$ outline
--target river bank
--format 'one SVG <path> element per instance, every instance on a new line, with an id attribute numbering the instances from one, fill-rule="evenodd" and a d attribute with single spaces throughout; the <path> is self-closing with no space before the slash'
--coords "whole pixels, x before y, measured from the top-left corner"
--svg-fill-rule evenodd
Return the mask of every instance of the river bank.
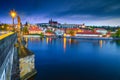
<path id="1" fill-rule="evenodd" d="M 54 36 L 45 36 L 44 38 L 48 37 L 49 38 L 68 38 L 77 39 L 81 39 L 94 40 L 120 40 L 120 38 L 107 37 L 83 37 L 71 36 L 62 37 Z M 37 38 L 41 38 L 41 36 L 37 35 L 23 35 L 23 37 L 32 38 L 30 37 Z"/>

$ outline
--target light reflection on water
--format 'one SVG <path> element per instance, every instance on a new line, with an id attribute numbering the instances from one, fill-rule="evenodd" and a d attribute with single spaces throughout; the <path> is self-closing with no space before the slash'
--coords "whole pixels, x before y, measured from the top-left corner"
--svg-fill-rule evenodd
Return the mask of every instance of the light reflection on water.
<path id="1" fill-rule="evenodd" d="M 81 42 L 92 42 L 94 44 L 98 44 L 102 49 L 102 45 L 106 43 L 106 40 L 79 40 L 77 41 L 76 39 L 70 39 L 72 38 L 66 39 L 68 38 L 63 38 L 63 46 L 64 44 L 63 48 L 66 49 L 66 44 L 70 44 L 69 45 L 77 43 L 75 44 L 77 44 L 78 41 L 80 43 Z M 46 40 L 46 42 L 47 44 L 52 43 L 53 39 L 54 38 L 47 38 L 49 37 L 45 38 L 25 38 L 25 41 L 28 42 L 28 39 L 32 42 L 39 42 L 45 40 Z M 117 42 L 118 44 L 119 40 L 117 40 L 113 42 Z M 58 40 L 56 37 L 54 40 Z"/>
<path id="2" fill-rule="evenodd" d="M 66 38 L 63 38 L 64 50 L 65 52 L 66 48 Z"/>
<path id="3" fill-rule="evenodd" d="M 35 53 L 35 59 L 36 68 L 38 72 L 36 76 L 35 75 L 35 80 L 120 80 L 120 57 L 119 51 L 120 53 L 120 40 L 113 41 L 109 40 L 86 40 L 61 38 L 30 38 L 27 40 L 26 38 L 26 41 L 28 41 L 28 48 Z"/>

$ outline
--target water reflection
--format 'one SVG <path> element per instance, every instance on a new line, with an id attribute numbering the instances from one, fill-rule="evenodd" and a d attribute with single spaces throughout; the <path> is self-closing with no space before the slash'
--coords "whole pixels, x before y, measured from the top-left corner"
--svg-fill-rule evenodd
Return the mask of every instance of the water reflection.
<path id="1" fill-rule="evenodd" d="M 48 45 L 48 39 L 50 38 L 46 38 L 46 42 Z"/>
<path id="2" fill-rule="evenodd" d="M 64 48 L 63 46 L 65 52 L 66 48 L 66 38 L 63 38 L 63 42 Z"/>
<path id="3" fill-rule="evenodd" d="M 102 49 L 103 46 L 103 40 L 99 40 L 99 44 Z"/>
<path id="4" fill-rule="evenodd" d="M 76 39 L 71 39 L 70 37 L 69 42 L 70 46 L 72 44 L 76 44 L 77 46 L 78 42 Z"/>
<path id="5" fill-rule="evenodd" d="M 103 44 L 104 45 L 109 41 L 105 40 L 99 40 L 99 44 L 100 48 L 103 48 Z"/>
<path id="6" fill-rule="evenodd" d="M 120 40 L 114 40 L 110 42 L 112 43 L 110 44 L 114 44 L 115 42 L 116 46 L 120 47 Z"/>
<path id="7" fill-rule="evenodd" d="M 86 80 L 90 80 L 85 77 L 84 78 L 81 76 L 86 76 L 90 78 L 92 80 L 94 80 L 93 76 L 97 77 L 95 79 L 95 80 L 99 79 L 101 76 L 102 74 L 102 79 L 100 80 L 105 80 L 107 79 L 103 79 L 105 75 L 108 79 L 106 80 L 111 80 L 109 79 L 109 75 L 113 75 L 112 78 L 120 77 L 119 76 L 119 72 L 120 74 L 119 68 L 118 59 L 120 59 L 118 55 L 120 54 L 118 54 L 120 50 L 120 49 L 116 48 L 116 45 L 120 46 L 120 40 L 114 41 L 113 40 L 111 45 L 110 42 L 112 41 L 108 40 L 84 40 L 78 39 L 60 38 L 45 38 L 41 39 L 39 37 L 38 41 L 40 39 L 39 43 L 43 40 L 42 45 L 35 42 L 33 41 L 33 42 L 29 40 L 29 49 L 30 49 L 35 52 L 36 58 L 36 68 L 38 72 L 38 73 L 35 80 L 64 80 L 64 76 L 66 79 L 73 80 L 79 80 L 83 79 Z M 53 44 L 51 46 L 51 43 L 55 43 Z M 34 40 L 36 41 L 36 39 L 31 39 Z M 118 71 L 118 75 L 116 72 Z M 48 44 L 50 45 L 45 45 Z M 92 54 L 95 53 L 97 54 Z M 96 71 L 97 68 L 97 73 Z M 115 72 L 112 71 L 114 70 Z M 74 66 L 73 64 L 74 62 Z M 106 76 L 107 74 L 108 76 Z M 109 50 L 110 49 L 112 50 Z M 81 75 L 78 75 L 79 74 Z M 73 76 L 70 76 L 71 75 Z"/>
<path id="8" fill-rule="evenodd" d="M 52 38 L 49 38 L 49 42 L 52 43 Z"/>
<path id="9" fill-rule="evenodd" d="M 32 42 L 36 42 L 40 41 L 41 38 L 32 38 L 31 36 L 30 41 Z"/>
<path id="10" fill-rule="evenodd" d="M 70 37 L 69 41 L 70 46 L 71 45 L 72 39 Z"/>
<path id="11" fill-rule="evenodd" d="M 115 41 L 117 46 L 120 46 L 120 40 L 117 40 Z"/>
<path id="12" fill-rule="evenodd" d="M 48 38 L 47 36 L 46 41 L 47 44 L 51 44 L 52 42 L 52 38 Z"/>
<path id="13" fill-rule="evenodd" d="M 86 42 L 91 43 L 94 45 L 99 46 L 100 46 L 101 49 L 103 46 L 103 44 L 106 44 L 106 40 L 86 40 L 74 39 L 68 38 L 70 39 L 65 38 L 61 38 L 62 42 L 63 40 L 63 47 L 65 52 L 67 44 L 70 45 L 76 44 L 75 45 Z M 58 40 L 56 39 L 60 39 L 58 38 L 51 38 L 45 37 L 47 38 L 29 38 L 29 40 L 32 42 L 40 42 L 44 41 L 44 39 L 46 40 L 46 44 L 51 44 L 54 40 L 54 42 Z M 115 42 L 119 45 L 120 45 L 120 41 L 118 40 L 116 41 Z M 25 41 L 28 42 L 28 39 L 28 38 L 25 38 Z M 27 44 L 26 45 L 27 47 Z"/>

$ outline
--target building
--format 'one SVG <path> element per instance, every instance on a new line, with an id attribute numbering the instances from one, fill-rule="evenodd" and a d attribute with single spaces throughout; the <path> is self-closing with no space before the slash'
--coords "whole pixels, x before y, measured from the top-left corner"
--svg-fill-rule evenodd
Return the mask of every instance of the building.
<path id="1" fill-rule="evenodd" d="M 77 26 L 79 26 L 79 28 L 86 28 L 85 24 L 84 23 Z"/>
<path id="2" fill-rule="evenodd" d="M 31 26 L 29 29 L 29 34 L 41 34 L 42 33 L 42 29 L 36 26 Z"/>
<path id="3" fill-rule="evenodd" d="M 71 32 L 69 31 L 74 31 L 74 33 L 81 32 L 83 32 L 83 30 L 78 28 L 67 28 L 66 30 L 65 28 L 65 33 L 69 34 Z"/>
<path id="4" fill-rule="evenodd" d="M 94 32 L 101 33 L 102 35 L 106 35 L 108 31 L 102 28 L 96 28 L 95 27 Z"/>
<path id="5" fill-rule="evenodd" d="M 38 23 L 37 26 L 42 27 L 46 27 L 51 25 L 48 23 Z"/>
<path id="6" fill-rule="evenodd" d="M 63 28 L 74 28 L 79 26 L 75 24 L 74 24 L 61 24 L 60 27 Z"/>
<path id="7" fill-rule="evenodd" d="M 64 34 L 64 30 L 57 29 L 56 31 L 55 29 L 55 34 L 58 36 L 63 36 Z"/>
<path id="8" fill-rule="evenodd" d="M 45 32 L 44 35 L 47 36 L 55 36 L 55 34 L 51 32 Z"/>
<path id="9" fill-rule="evenodd" d="M 52 26 L 58 26 L 59 23 L 57 21 L 53 21 L 52 18 L 50 21 L 49 19 L 49 24 Z"/>
<path id="10" fill-rule="evenodd" d="M 80 37 L 101 37 L 103 36 L 99 33 L 91 32 L 77 32 L 75 36 Z"/>

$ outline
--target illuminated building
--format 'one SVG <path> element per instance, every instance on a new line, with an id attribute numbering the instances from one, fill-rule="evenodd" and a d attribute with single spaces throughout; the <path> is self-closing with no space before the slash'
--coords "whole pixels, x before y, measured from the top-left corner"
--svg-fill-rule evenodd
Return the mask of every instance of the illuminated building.
<path id="1" fill-rule="evenodd" d="M 35 26 L 31 26 L 29 29 L 29 34 L 41 34 L 42 32 L 42 31 L 39 27 Z"/>

